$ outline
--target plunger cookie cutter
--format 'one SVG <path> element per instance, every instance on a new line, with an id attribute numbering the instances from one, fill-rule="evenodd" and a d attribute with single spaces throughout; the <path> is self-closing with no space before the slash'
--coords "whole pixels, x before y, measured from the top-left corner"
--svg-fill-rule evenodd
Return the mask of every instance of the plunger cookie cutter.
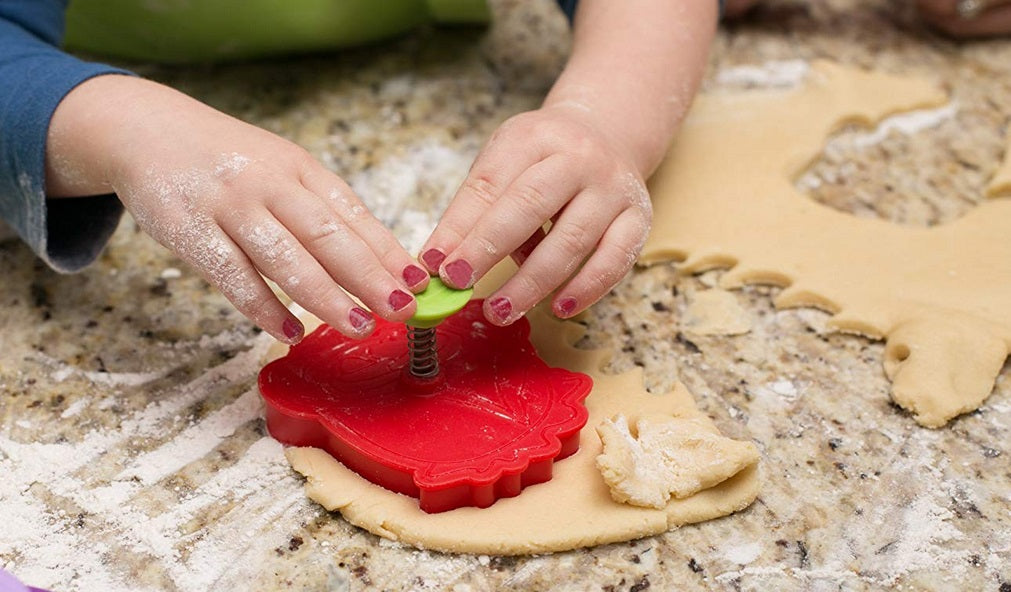
<path id="1" fill-rule="evenodd" d="M 363 340 L 352 339 L 324 324 L 290 349 L 287 355 L 266 365 L 259 375 L 259 388 L 264 400 L 267 429 L 273 437 L 286 444 L 322 448 L 347 468 L 384 489 L 418 498 L 420 509 L 431 514 L 467 506 L 488 507 L 498 499 L 519 495 L 524 487 L 551 479 L 553 463 L 578 451 L 579 435 L 589 416 L 583 402 L 592 388 L 592 380 L 585 374 L 548 366 L 538 355 L 529 338 L 530 326 L 525 317 L 506 327 L 494 326 L 484 318 L 481 300 L 470 300 L 471 291 L 452 290 L 433 277 L 426 291 L 417 295 L 419 309 L 407 326 L 378 319 L 375 331 Z"/>
<path id="2" fill-rule="evenodd" d="M 416 295 L 417 310 L 413 317 L 407 321 L 407 334 L 409 357 L 409 371 L 413 376 L 422 379 L 433 378 L 439 374 L 439 365 L 436 327 L 446 318 L 462 309 L 470 300 L 474 289 L 459 290 L 448 287 L 437 277 L 432 277 L 426 290 Z"/>

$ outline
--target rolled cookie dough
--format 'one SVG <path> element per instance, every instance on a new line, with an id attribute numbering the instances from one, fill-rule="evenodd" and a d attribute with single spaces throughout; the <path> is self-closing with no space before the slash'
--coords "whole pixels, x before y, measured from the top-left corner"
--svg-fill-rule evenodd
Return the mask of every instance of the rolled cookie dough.
<path id="1" fill-rule="evenodd" d="M 712 477 L 710 467 L 699 466 L 700 480 L 713 485 L 683 499 L 672 499 L 660 508 L 638 507 L 614 501 L 594 461 L 602 451 L 601 441 L 592 428 L 614 415 L 693 418 L 712 433 L 717 431 L 710 420 L 700 414 L 686 388 L 680 384 L 671 392 L 661 396 L 646 392 L 638 369 L 615 376 L 601 373 L 609 352 L 578 350 L 571 346 L 583 333 L 577 324 L 560 322 L 537 309 L 530 313 L 532 342 L 547 364 L 589 374 L 595 385 L 586 402 L 590 418 L 580 437 L 580 449 L 575 455 L 555 464 L 553 480 L 526 488 L 518 497 L 502 499 L 487 509 L 463 508 L 436 514 L 422 513 L 416 499 L 382 489 L 342 465 L 321 449 L 289 448 L 286 454 L 294 469 L 307 477 L 307 495 L 330 511 L 338 511 L 350 522 L 380 536 L 418 547 L 442 551 L 508 555 L 550 552 L 628 540 L 664 532 L 675 526 L 717 518 L 749 506 L 758 493 L 757 457 L 736 470 Z M 500 265 L 478 291 L 487 294 L 489 285 L 496 285 L 508 271 Z"/>
<path id="2" fill-rule="evenodd" d="M 655 209 L 655 225 L 641 257 L 642 264 L 678 259 L 687 273 L 731 267 L 720 279 L 721 287 L 734 288 L 746 283 L 768 283 L 786 286 L 774 301 L 777 307 L 813 306 L 834 313 L 828 326 L 887 340 L 884 371 L 893 382 L 892 397 L 924 426 L 939 427 L 958 414 L 975 409 L 989 394 L 1011 346 L 1011 198 L 990 199 L 953 223 L 927 228 L 901 226 L 883 220 L 858 218 L 816 203 L 795 189 L 793 181 L 818 154 L 833 130 L 848 122 L 872 123 L 896 111 L 943 104 L 947 97 L 935 84 L 925 80 L 858 71 L 818 62 L 798 88 L 711 93 L 698 99 L 665 161 L 650 183 Z M 998 175 L 996 190 L 1010 173 Z"/>

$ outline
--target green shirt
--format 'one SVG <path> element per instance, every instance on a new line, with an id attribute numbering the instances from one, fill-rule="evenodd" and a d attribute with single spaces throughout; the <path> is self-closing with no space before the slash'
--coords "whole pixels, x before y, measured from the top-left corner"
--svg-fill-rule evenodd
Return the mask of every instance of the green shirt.
<path id="1" fill-rule="evenodd" d="M 364 44 L 400 35 L 424 23 L 486 23 L 490 15 L 484 0 L 73 0 L 67 12 L 66 45 L 68 49 L 128 59 L 168 63 L 206 62 L 328 50 Z"/>

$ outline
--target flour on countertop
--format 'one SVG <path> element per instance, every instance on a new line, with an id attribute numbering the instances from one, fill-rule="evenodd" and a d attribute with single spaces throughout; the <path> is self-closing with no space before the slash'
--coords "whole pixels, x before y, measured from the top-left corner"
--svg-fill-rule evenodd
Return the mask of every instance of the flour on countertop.
<path id="1" fill-rule="evenodd" d="M 965 547 L 966 537 L 955 523 L 958 518 L 950 506 L 961 502 L 977 502 L 976 497 L 989 495 L 985 488 L 976 492 L 978 485 L 970 481 L 954 481 L 948 476 L 947 459 L 936 446 L 945 438 L 942 433 L 909 426 L 903 433 L 891 433 L 887 436 L 894 454 L 891 460 L 874 465 L 880 474 L 867 481 L 869 487 L 887 492 L 892 503 L 865 505 L 860 513 L 852 516 L 841 537 L 846 546 L 838 547 L 841 538 L 829 528 L 812 528 L 806 532 L 804 542 L 811 552 L 804 557 L 813 563 L 799 567 L 777 566 L 760 566 L 732 569 L 715 575 L 716 582 L 728 583 L 748 575 L 753 587 L 764 589 L 777 589 L 778 585 L 806 581 L 814 588 L 821 581 L 830 589 L 839 589 L 841 583 L 849 581 L 875 589 L 889 589 L 900 582 L 915 582 L 909 577 L 918 572 L 936 573 L 939 568 L 949 574 L 952 582 L 960 581 L 972 569 L 970 559 L 973 554 L 1006 553 L 1011 549 L 1011 534 L 995 537 L 988 549 Z M 828 500 L 836 499 L 833 494 L 812 489 L 801 500 L 788 495 L 767 496 L 763 498 L 769 510 L 785 520 L 792 520 L 791 514 L 803 515 L 808 508 L 819 508 Z M 729 560 L 746 559 L 748 554 L 737 544 L 723 554 Z M 985 558 L 990 567 L 1006 564 L 995 556 Z M 833 549 L 830 560 L 816 561 L 813 557 L 825 557 L 824 549 Z M 776 396 L 770 387 L 767 396 Z"/>
<path id="2" fill-rule="evenodd" d="M 230 385 L 253 379 L 272 339 L 262 334 L 239 343 L 237 331 L 202 339 L 208 347 L 222 349 L 248 348 L 191 381 L 155 398 L 142 409 L 124 418 L 115 428 L 86 431 L 78 441 L 49 443 L 32 439 L 20 441 L 7 434 L 0 435 L 0 481 L 4 534 L 0 539 L 1 568 L 14 572 L 22 580 L 41 587 L 64 586 L 61 590 L 121 592 L 158 589 L 128 578 L 109 558 L 131 554 L 149 558 L 178 589 L 195 590 L 236 587 L 256 574 L 259 559 L 284 542 L 288 534 L 284 525 L 296 526 L 318 511 L 305 500 L 301 480 L 292 474 L 278 442 L 260 435 L 230 463 L 221 461 L 205 480 L 187 477 L 188 487 L 175 487 L 180 499 L 164 498 L 165 478 L 183 474 L 186 467 L 202 462 L 226 439 L 259 419 L 261 402 L 253 389 L 196 421 L 185 421 L 181 413 Z M 88 373 L 73 371 L 68 373 L 91 381 L 96 389 L 140 387 L 168 370 L 146 374 L 111 375 L 105 382 Z M 63 413 L 64 418 L 77 417 L 92 402 L 103 409 L 115 404 L 115 393 L 100 397 L 77 399 Z M 125 468 L 117 475 L 111 458 L 120 458 Z M 85 530 L 74 526 L 79 520 L 89 523 Z M 200 523 L 199 536 L 188 535 Z M 18 427 L 31 428 L 30 422 L 20 422 Z"/>
<path id="3" fill-rule="evenodd" d="M 770 385 L 771 390 L 777 394 L 786 397 L 797 397 L 797 390 L 795 385 L 787 379 L 778 379 Z"/>
<path id="4" fill-rule="evenodd" d="M 737 542 L 725 548 L 723 555 L 727 560 L 741 565 L 745 565 L 753 562 L 761 555 L 762 549 L 762 544 L 759 540 L 749 542 Z"/>
<path id="5" fill-rule="evenodd" d="M 49 357 L 40 354 L 35 357 L 54 368 L 50 376 L 55 382 L 63 382 L 73 377 L 77 376 L 106 387 L 132 387 L 144 385 L 164 377 L 170 369 L 151 372 L 111 372 L 89 371 L 82 370 Z"/>
<path id="6" fill-rule="evenodd" d="M 89 402 L 85 397 L 72 402 L 61 414 L 59 418 L 66 419 L 78 415 L 88 406 Z"/>
<path id="7" fill-rule="evenodd" d="M 387 158 L 373 167 L 351 176 L 349 183 L 370 208 L 373 214 L 397 235 L 409 253 L 416 255 L 434 228 L 435 224 L 465 178 L 476 154 L 451 147 L 432 140 L 424 140 L 404 147 L 402 151 Z"/>

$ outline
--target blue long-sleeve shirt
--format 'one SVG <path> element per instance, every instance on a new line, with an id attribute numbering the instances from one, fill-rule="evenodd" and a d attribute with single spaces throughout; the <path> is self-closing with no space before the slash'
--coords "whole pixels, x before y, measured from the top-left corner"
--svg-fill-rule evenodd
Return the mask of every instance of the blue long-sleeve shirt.
<path id="1" fill-rule="evenodd" d="M 97 75 L 126 72 L 106 65 L 82 61 L 59 50 L 63 29 L 66 0 L 0 0 L 0 215 L 47 264 L 58 271 L 69 272 L 81 269 L 96 258 L 118 224 L 122 207 L 114 195 L 67 199 L 46 200 L 45 179 L 45 148 L 50 119 L 60 101 L 77 85 Z"/>

